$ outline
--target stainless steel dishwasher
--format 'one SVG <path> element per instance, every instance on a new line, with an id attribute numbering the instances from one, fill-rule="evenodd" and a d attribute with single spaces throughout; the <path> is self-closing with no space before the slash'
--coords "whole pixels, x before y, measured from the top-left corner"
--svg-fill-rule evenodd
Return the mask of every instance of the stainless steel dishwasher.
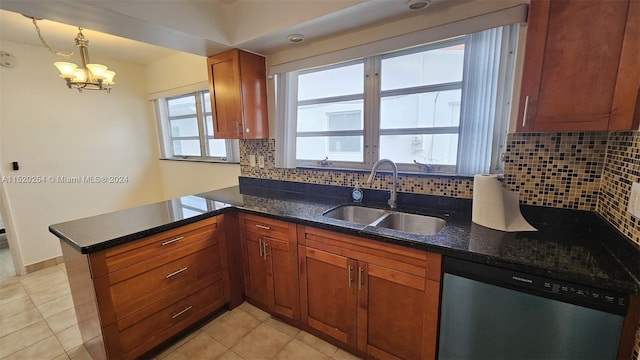
<path id="1" fill-rule="evenodd" d="M 444 257 L 438 352 L 438 359 L 615 359 L 628 300 L 626 295 L 567 282 L 550 279 L 472 262 Z"/>

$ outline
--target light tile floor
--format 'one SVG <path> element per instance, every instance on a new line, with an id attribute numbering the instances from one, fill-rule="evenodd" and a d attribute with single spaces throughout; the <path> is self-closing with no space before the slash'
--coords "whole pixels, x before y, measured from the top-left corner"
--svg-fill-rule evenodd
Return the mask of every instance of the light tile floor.
<path id="1" fill-rule="evenodd" d="M 59 360 L 91 359 L 82 342 L 77 324 L 64 265 L 62 264 L 23 276 L 0 279 L 0 359 Z M 156 356 L 158 360 L 196 359 L 243 360 L 273 359 L 278 360 L 354 360 L 358 358 L 312 335 L 284 323 L 248 303 L 244 303 L 237 308 L 218 317 L 174 344 Z"/>
<path id="2" fill-rule="evenodd" d="M 15 270 L 10 249 L 7 247 L 3 247 L 5 248 L 0 248 L 0 280 L 7 278 L 16 276 Z M 4 234 L 0 235 L 0 236 L 4 236 Z"/>

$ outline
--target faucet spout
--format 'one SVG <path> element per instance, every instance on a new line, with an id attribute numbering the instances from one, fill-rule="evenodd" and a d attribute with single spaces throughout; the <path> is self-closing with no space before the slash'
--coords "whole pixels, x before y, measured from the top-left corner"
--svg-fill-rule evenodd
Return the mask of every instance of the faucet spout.
<path id="1" fill-rule="evenodd" d="M 386 159 L 380 159 L 374 164 L 370 174 L 366 182 L 370 186 L 374 181 L 375 175 L 378 170 L 378 168 L 381 164 L 386 163 L 390 165 L 393 172 L 392 187 L 390 191 L 390 198 L 388 202 L 389 206 L 393 209 L 397 208 L 396 207 L 397 189 L 397 166 L 392 160 Z"/>

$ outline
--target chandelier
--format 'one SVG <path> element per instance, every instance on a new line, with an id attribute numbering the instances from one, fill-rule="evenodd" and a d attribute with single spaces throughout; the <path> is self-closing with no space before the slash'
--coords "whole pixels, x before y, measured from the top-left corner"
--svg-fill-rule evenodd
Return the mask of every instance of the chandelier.
<path id="1" fill-rule="evenodd" d="M 114 83 L 113 79 L 116 74 L 113 70 L 108 70 L 107 66 L 90 62 L 88 50 L 88 41 L 82 32 L 82 28 L 78 27 L 79 31 L 75 39 L 75 50 L 68 54 L 53 50 L 42 37 L 39 26 L 37 24 L 36 18 L 30 17 L 31 18 L 41 41 L 51 52 L 62 57 L 69 58 L 78 50 L 81 60 L 81 65 L 79 66 L 74 63 L 68 62 L 55 62 L 54 64 L 60 73 L 60 77 L 64 79 L 68 88 L 76 88 L 80 93 L 83 90 L 106 90 L 109 94 Z"/>

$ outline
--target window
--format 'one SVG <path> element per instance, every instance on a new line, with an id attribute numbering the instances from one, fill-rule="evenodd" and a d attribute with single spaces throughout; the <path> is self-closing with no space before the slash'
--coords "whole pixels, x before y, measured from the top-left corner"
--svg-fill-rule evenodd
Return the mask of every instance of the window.
<path id="1" fill-rule="evenodd" d="M 218 139 L 214 139 L 213 128 L 213 121 L 209 91 L 203 91 L 172 97 L 162 98 L 155 100 L 156 116 L 159 123 L 161 145 L 163 158 L 189 160 L 222 161 L 233 161 L 237 159 L 238 147 L 237 141 Z"/>
<path id="2" fill-rule="evenodd" d="M 295 125 L 295 157 L 297 166 L 344 168 L 370 168 L 377 159 L 387 158 L 396 162 L 403 171 L 471 174 L 495 171 L 500 166 L 496 153 L 501 148 L 507 129 L 509 108 L 517 25 L 510 25 L 390 53 L 372 56 L 358 60 L 285 74 L 298 82 L 290 89 L 279 89 L 279 94 L 287 94 L 288 103 L 277 105 L 293 110 Z M 286 80 L 275 79 L 277 87 L 292 83 Z"/>

